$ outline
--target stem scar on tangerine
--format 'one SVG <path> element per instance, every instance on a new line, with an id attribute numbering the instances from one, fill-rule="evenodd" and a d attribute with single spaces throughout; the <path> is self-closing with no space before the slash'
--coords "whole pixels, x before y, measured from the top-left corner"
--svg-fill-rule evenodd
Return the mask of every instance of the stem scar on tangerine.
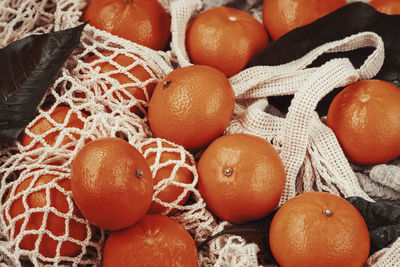
<path id="1" fill-rule="evenodd" d="M 231 176 L 233 172 L 231 168 L 227 168 L 224 170 L 224 174 L 229 177 Z"/>
<path id="2" fill-rule="evenodd" d="M 143 172 L 139 169 L 137 169 L 136 172 L 136 176 L 137 178 L 141 178 L 143 176 Z"/>
<path id="3" fill-rule="evenodd" d="M 169 81 L 165 81 L 163 84 L 163 89 L 167 89 L 171 84 L 171 81 L 167 80 Z"/>
<path id="4" fill-rule="evenodd" d="M 323 211 L 322 211 L 325 216 L 329 217 L 333 216 L 333 212 L 331 210 L 327 209 L 323 209 Z"/>

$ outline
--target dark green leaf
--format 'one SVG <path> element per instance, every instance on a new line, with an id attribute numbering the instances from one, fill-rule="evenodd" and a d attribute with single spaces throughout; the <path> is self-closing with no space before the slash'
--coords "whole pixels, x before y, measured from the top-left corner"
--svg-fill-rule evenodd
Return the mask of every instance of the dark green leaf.
<path id="1" fill-rule="evenodd" d="M 351 203 L 351 204 L 357 208 L 363 217 L 367 224 L 369 228 L 373 228 L 378 227 L 384 225 L 396 224 L 400 224 L 400 207 L 394 206 L 380 202 L 371 202 L 367 201 L 362 198 L 358 197 L 350 197 L 346 199 Z"/>
<path id="2" fill-rule="evenodd" d="M 276 212 L 273 213 L 262 219 L 252 222 L 240 225 L 233 225 L 214 235 L 208 238 L 197 247 L 200 249 L 210 241 L 218 237 L 225 235 L 235 235 L 240 236 L 245 239 L 258 245 L 260 251 L 258 254 L 259 261 L 265 264 L 277 263 L 276 262 L 270 250 L 269 243 L 269 232 L 270 226 L 272 219 Z"/>
<path id="3" fill-rule="evenodd" d="M 12 43 L 6 47 L 0 50 L 0 142 L 8 142 L 16 139 L 21 132 L 34 117 L 38 106 L 60 69 L 79 43 L 81 34 L 86 23 L 74 28 L 48 34 L 32 35 Z"/>
<path id="4" fill-rule="evenodd" d="M 317 47 L 328 42 L 336 41 L 357 33 L 367 31 L 375 32 L 382 37 L 385 47 L 385 60 L 382 68 L 375 78 L 385 80 L 391 82 L 397 86 L 400 86 L 400 29 L 400 15 L 386 15 L 378 12 L 368 4 L 359 2 L 355 2 L 347 5 L 310 24 L 296 29 L 286 34 L 253 57 L 248 66 L 263 65 L 277 65 L 287 63 L 303 56 Z M 361 64 L 372 51 L 368 47 L 351 52 L 327 54 L 319 58 L 314 62 L 313 66 L 317 66 L 322 64 L 332 58 L 337 57 L 349 57 L 355 66 L 360 66 Z M 292 97 L 287 96 L 271 98 L 271 102 L 282 111 L 286 113 Z M 324 102 L 316 108 L 321 115 L 325 115 L 330 102 L 338 91 L 328 95 Z"/>
<path id="5" fill-rule="evenodd" d="M 370 237 L 371 243 L 371 248 L 370 253 L 373 253 L 389 245 L 393 242 L 400 237 L 400 207 L 394 206 L 380 202 L 371 202 L 367 201 L 362 198 L 358 197 L 350 197 L 346 199 L 354 206 L 355 206 L 360 213 L 363 217 L 366 223 L 369 230 Z"/>
<path id="6" fill-rule="evenodd" d="M 398 238 L 400 237 L 400 224 L 396 224 L 398 225 L 390 225 L 374 228 L 369 231 L 370 235 L 371 243 L 371 247 L 370 252 L 373 253 L 388 246 Z"/>

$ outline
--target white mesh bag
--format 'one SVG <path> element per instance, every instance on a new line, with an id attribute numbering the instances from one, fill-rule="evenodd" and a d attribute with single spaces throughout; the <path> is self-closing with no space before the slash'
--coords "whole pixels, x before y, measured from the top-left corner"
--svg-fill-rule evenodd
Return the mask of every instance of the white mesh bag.
<path id="1" fill-rule="evenodd" d="M 149 88 L 173 69 L 167 53 L 154 51 L 86 25 L 82 35 L 80 45 L 62 68 L 39 108 L 36 117 L 26 128 L 20 139 L 8 147 L 2 147 L 0 151 L 0 196 L 3 201 L 0 210 L 0 262 L 7 266 L 21 266 L 29 262 L 36 266 L 47 265 L 100 265 L 105 233 L 89 224 L 78 212 L 73 203 L 69 182 L 70 166 L 76 152 L 88 141 L 103 137 L 117 136 L 128 140 L 133 145 L 151 135 L 144 115 L 149 97 Z M 1 47 L 33 33 L 46 33 L 73 27 L 81 24 L 80 18 L 88 2 L 71 0 L 63 1 L 13 1 L 0 2 L 0 37 Z M 136 77 L 134 70 L 139 68 L 148 74 L 145 79 Z M 120 83 L 116 75 L 124 75 L 129 79 L 129 83 Z M 115 70 L 103 72 L 101 67 L 106 64 L 112 66 Z M 142 98 L 137 98 L 132 94 L 132 90 L 141 92 Z M 118 58 L 123 57 L 129 64 L 120 64 Z M 41 128 L 35 125 L 48 125 Z"/>
<path id="2" fill-rule="evenodd" d="M 202 8 L 202 0 L 166 0 L 160 1 L 171 14 L 172 52 L 154 51 L 86 25 L 81 38 L 81 43 L 60 71 L 38 111 L 37 115 L 24 132 L 25 140 L 21 138 L 11 146 L 0 149 L 0 196 L 3 201 L 0 210 L 0 263 L 5 266 L 22 266 L 30 262 L 37 266 L 46 265 L 101 265 L 102 247 L 107 233 L 90 226 L 87 221 L 76 214 L 68 184 L 71 163 L 76 153 L 86 142 L 103 137 L 117 136 L 126 139 L 140 150 L 153 141 L 156 145 L 143 155 L 155 153 L 155 163 L 150 167 L 155 176 L 162 168 L 170 166 L 172 171 L 171 175 L 155 185 L 154 201 L 166 208 L 164 215 L 176 208 L 173 218 L 182 224 L 198 243 L 226 228 L 230 224 L 216 219 L 209 211 L 195 186 L 198 179 L 193 157 L 180 146 L 169 147 L 165 145 L 169 141 L 153 138 L 147 123 L 146 110 L 150 87 L 173 69 L 175 61 L 181 66 L 191 65 L 185 50 L 184 42 L 186 26 L 190 18 Z M 363 33 L 318 48 L 301 59 L 279 67 L 257 67 L 246 70 L 230 79 L 238 99 L 234 117 L 226 133 L 246 132 L 261 136 L 272 142 L 282 156 L 288 175 L 288 179 L 281 203 L 300 192 L 315 190 L 323 190 L 346 196 L 355 195 L 370 199 L 365 190 L 361 189 L 356 176 L 345 158 L 332 132 L 322 123 L 314 111 L 316 103 L 333 88 L 371 77 L 379 70 L 383 60 L 383 46 L 379 37 L 371 33 Z M 72 0 L 45 1 L 5 0 L 0 3 L 0 46 L 4 47 L 11 42 L 33 33 L 45 33 L 77 26 L 87 2 Z M 257 257 L 258 247 L 238 236 L 223 236 L 210 242 L 208 247 L 199 251 L 199 266 L 258 266 Z M 337 59 L 315 70 L 306 68 L 317 56 L 329 51 L 340 51 L 354 49 L 369 45 L 377 48 L 360 69 L 356 70 L 347 59 Z M 294 94 L 295 98 L 286 119 L 263 111 L 271 107 L 264 99 L 267 95 Z M 400 240 L 369 258 L 369 264 L 375 266 L 386 266 L 398 263 Z M 181 187 L 183 192 L 173 202 L 166 202 L 159 199 L 157 195 L 170 185 Z M 180 183 L 171 179 L 180 168 L 186 168 L 194 177 L 192 183 Z M 39 244 L 47 238 L 53 239 L 57 247 L 55 256 L 47 257 Z M 52 216 L 59 218 L 66 230 L 59 234 L 52 233 L 48 219 Z M 63 246 L 69 242 L 79 247 L 79 255 L 72 257 L 62 256 Z M 44 206 L 32 208 L 30 197 L 37 192 L 45 196 Z M 392 172 L 391 165 L 361 173 L 367 182 L 374 172 Z M 23 249 L 22 244 L 29 234 L 38 240 L 32 249 Z M 54 193 L 63 200 L 67 209 L 58 208 L 51 204 Z M 41 121 L 45 121 L 52 126 L 44 132 L 37 132 L 34 126 Z M 28 229 L 30 219 L 39 214 L 39 229 Z M 139 79 L 131 69 L 141 68 L 148 74 L 146 79 Z M 77 224 L 84 229 L 79 237 L 74 237 L 70 227 Z M 14 216 L 15 202 L 21 203 L 25 212 Z M 121 84 L 116 76 L 122 73 L 132 82 Z M 43 175 L 52 175 L 53 179 L 37 186 Z M 178 157 L 165 161 L 161 160 L 163 154 L 172 153 Z M 187 206 L 178 203 L 188 192 L 190 196 Z M 113 71 L 103 72 L 102 67 L 104 63 L 113 66 Z M 131 94 L 132 90 L 141 91 L 144 98 L 138 98 Z M 129 64 L 119 64 L 119 57 L 128 58 Z M 384 186 L 392 188 L 393 180 L 388 179 Z"/>
<path id="3" fill-rule="evenodd" d="M 156 174 L 163 167 L 173 166 L 171 175 L 155 185 L 154 201 L 164 206 L 166 215 L 171 209 L 179 210 L 173 217 L 189 231 L 198 243 L 220 230 L 216 221 L 208 210 L 196 187 L 198 177 L 193 157 L 179 145 L 173 148 L 162 146 L 169 141 L 152 138 L 147 122 L 146 113 L 147 102 L 150 95 L 148 88 L 173 70 L 170 53 L 152 50 L 87 25 L 82 34 L 81 43 L 59 73 L 39 108 L 35 119 L 29 124 L 20 138 L 12 146 L 0 148 L 0 196 L 3 200 L 0 210 L 0 263 L 7 266 L 21 266 L 32 263 L 36 266 L 49 265 L 60 266 L 101 265 L 102 249 L 107 233 L 90 226 L 87 220 L 74 214 L 75 209 L 68 184 L 71 162 L 78 150 L 86 143 L 99 138 L 116 136 L 127 140 L 140 150 L 147 144 L 155 140 L 157 145 L 148 151 L 155 152 L 157 160 L 152 166 L 152 172 Z M 45 33 L 77 26 L 87 2 L 71 0 L 63 1 L 1 1 L 0 6 L 1 47 L 33 33 Z M 164 202 L 157 198 L 157 194 L 170 185 L 179 186 L 184 190 L 173 202 Z M 193 183 L 180 183 L 170 179 L 181 168 L 185 168 L 193 174 Z M 217 257 L 204 251 L 200 255 L 200 265 L 214 264 Z M 72 257 L 64 256 L 63 248 L 68 243 L 76 244 L 78 255 Z M 42 247 L 48 237 L 56 248 L 56 255 L 49 255 Z M 61 229 L 68 229 L 59 233 L 54 231 L 50 218 L 56 216 L 60 219 Z M 77 221 L 87 230 L 76 237 L 72 229 Z M 147 78 L 139 79 L 132 70 L 139 68 L 148 73 Z M 162 154 L 173 153 L 179 157 L 165 162 L 160 161 Z M 255 258 L 247 258 L 238 253 L 229 258 L 239 259 L 243 262 L 254 262 Z M 62 200 L 67 208 L 55 206 L 52 201 L 53 195 Z M 39 194 L 45 198 L 42 205 L 34 205 L 32 200 Z M 243 246 L 237 245 L 233 251 L 248 247 L 255 249 L 255 244 L 247 244 L 241 239 Z M 178 203 L 189 192 L 191 197 L 187 206 Z M 15 202 L 22 203 L 22 213 L 15 215 Z M 118 77 L 121 73 L 132 82 L 120 83 Z M 140 99 L 131 94 L 132 90 L 141 91 L 144 98 Z M 39 213 L 38 226 L 33 227 L 31 220 Z M 36 125 L 42 123 L 49 125 L 45 130 L 37 130 Z M 31 236 L 35 239 L 30 248 L 24 245 Z M 49 182 L 43 183 L 43 175 L 53 175 Z M 102 70 L 104 65 L 112 66 L 112 70 L 107 72 Z M 160 1 L 165 7 L 169 11 L 169 1 Z M 61 187 L 58 182 L 67 182 L 67 187 Z M 121 63 L 120 56 L 130 64 Z"/>

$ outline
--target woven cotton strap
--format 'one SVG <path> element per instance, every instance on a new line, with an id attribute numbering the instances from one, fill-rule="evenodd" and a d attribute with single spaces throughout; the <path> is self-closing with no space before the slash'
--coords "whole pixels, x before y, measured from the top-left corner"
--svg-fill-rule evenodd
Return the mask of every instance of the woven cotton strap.
<path id="1" fill-rule="evenodd" d="M 315 109 L 319 101 L 333 89 L 347 85 L 361 79 L 371 78 L 377 74 L 383 63 L 384 57 L 384 47 L 382 39 L 374 33 L 363 32 L 344 39 L 325 44 L 313 50 L 301 58 L 287 64 L 276 66 L 258 66 L 244 70 L 230 79 L 236 95 L 238 103 L 253 103 L 249 106 L 243 105 L 236 109 L 236 118 L 228 129 L 228 132 L 240 132 L 239 128 L 268 139 L 275 138 L 279 141 L 281 155 L 287 175 L 287 179 L 280 205 L 303 190 L 298 187 L 312 188 L 311 183 L 306 177 L 298 177 L 299 172 L 303 165 L 307 156 L 318 166 L 318 162 L 321 167 L 316 170 L 326 183 L 320 183 L 321 189 L 346 196 L 355 195 L 370 199 L 361 189 L 332 131 L 323 124 L 316 115 Z M 316 58 L 325 53 L 343 51 L 348 51 L 371 46 L 376 48 L 359 69 L 355 69 L 349 60 L 345 58 L 331 60 L 322 66 L 315 68 L 307 68 Z M 280 117 L 263 114 L 268 102 L 263 98 L 278 95 L 295 95 L 284 120 Z M 310 150 L 310 141 L 319 153 Z M 268 135 L 265 131 L 269 131 Z"/>
<path id="2" fill-rule="evenodd" d="M 328 129 L 317 119 L 313 119 L 316 106 L 323 97 L 335 88 L 347 85 L 358 80 L 371 78 L 377 74 L 384 62 L 384 45 L 382 39 L 373 32 L 363 32 L 343 39 L 321 45 L 300 58 L 289 63 L 277 66 L 258 66 L 246 69 L 230 78 L 237 101 L 235 112 L 235 118 L 228 128 L 227 133 L 240 132 L 247 132 L 261 136 L 269 140 L 278 142 L 281 155 L 287 174 L 287 180 L 280 204 L 282 204 L 301 190 L 296 190 L 296 183 L 303 188 L 312 188 L 310 180 L 298 181 L 298 174 L 305 161 L 306 155 L 317 165 L 317 176 L 322 177 L 325 182 L 317 181 L 321 188 L 337 194 L 350 195 L 357 195 L 369 199 L 368 195 L 362 191 L 333 133 Z M 185 37 L 187 25 L 190 19 L 200 8 L 198 1 L 182 1 L 178 0 L 171 4 L 173 41 L 171 47 L 181 67 L 191 65 L 185 47 Z M 355 50 L 364 47 L 374 47 L 375 49 L 359 69 L 355 69 L 348 59 L 335 59 L 320 67 L 314 68 L 307 68 L 312 62 L 325 53 L 339 52 Z M 277 116 L 273 116 L 264 112 L 269 103 L 263 98 L 270 96 L 279 96 L 282 95 L 295 95 L 285 120 Z M 323 151 L 324 155 L 317 156 L 315 151 L 308 152 L 311 140 L 314 147 Z M 324 169 L 323 164 L 328 164 L 328 170 Z"/>
<path id="3" fill-rule="evenodd" d="M 178 0 L 171 3 L 171 31 L 172 37 L 171 48 L 173 52 L 177 58 L 180 67 L 183 67 L 191 65 L 185 46 L 185 41 L 186 31 L 187 25 L 189 21 L 193 14 L 200 10 L 202 4 L 200 0 Z"/>

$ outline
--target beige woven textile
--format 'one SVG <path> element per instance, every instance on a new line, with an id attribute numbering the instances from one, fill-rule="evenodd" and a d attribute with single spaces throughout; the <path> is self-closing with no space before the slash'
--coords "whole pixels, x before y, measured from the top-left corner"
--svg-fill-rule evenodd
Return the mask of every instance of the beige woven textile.
<path id="1" fill-rule="evenodd" d="M 372 201 L 370 196 L 362 189 L 356 175 L 346 158 L 333 132 L 322 122 L 323 118 L 319 118 L 315 110 L 317 103 L 327 94 L 335 88 L 344 86 L 359 80 L 369 79 L 375 76 L 381 68 L 384 58 L 384 46 L 380 37 L 373 33 L 365 32 L 340 40 L 323 45 L 311 51 L 303 57 L 287 64 L 272 67 L 268 66 L 261 66 L 249 68 L 230 78 L 237 99 L 237 103 L 234 117 L 226 133 L 244 132 L 260 136 L 270 141 L 280 153 L 287 173 L 287 180 L 280 204 L 302 192 L 311 191 L 326 191 L 346 197 L 351 196 L 359 196 Z M 176 1 L 171 4 L 172 22 L 173 41 L 170 46 L 181 67 L 191 64 L 184 45 L 186 25 L 190 18 L 196 15 L 200 10 L 198 1 Z M 335 59 L 317 68 L 307 68 L 314 60 L 325 53 L 355 50 L 363 47 L 372 47 L 376 48 L 359 69 L 355 69 L 348 59 Z M 286 118 L 266 112 L 270 109 L 266 96 L 295 95 Z M 392 254 L 400 254 L 400 239 L 386 252 L 377 253 L 369 259 L 369 264 L 376 266 L 387 266 L 389 262 L 395 266 L 400 262 Z M 389 180 L 386 184 L 385 193 L 392 189 L 396 192 L 386 199 L 395 199 L 400 193 L 396 179 L 400 173 L 396 165 L 386 165 L 386 173 Z M 367 180 L 373 180 L 373 172 L 371 172 L 371 179 L 367 176 Z"/>
<path id="2" fill-rule="evenodd" d="M 58 182 L 69 179 L 70 165 L 74 156 L 86 141 L 104 137 L 116 136 L 124 138 L 139 149 L 152 140 L 152 135 L 147 123 L 146 113 L 143 118 L 131 112 L 133 107 L 145 111 L 147 101 L 124 96 L 129 95 L 127 88 L 134 86 L 142 90 L 148 101 L 147 86 L 158 81 L 175 68 L 191 65 L 185 49 L 185 32 L 188 21 L 203 8 L 203 0 L 162 0 L 162 4 L 172 15 L 171 29 L 172 33 L 171 50 L 166 52 L 151 50 L 87 25 L 82 35 L 81 43 L 61 70 L 38 111 L 37 117 L 29 124 L 24 133 L 32 138 L 30 145 L 24 146 L 17 140 L 12 146 L 0 149 L 0 199 L 6 199 L 0 209 L 0 265 L 5 266 L 22 266 L 29 261 L 40 267 L 44 261 L 51 265 L 79 265 L 86 264 L 101 265 L 101 249 L 107 233 L 90 227 L 87 221 L 72 215 L 73 209 L 71 192 L 60 187 Z M 322 190 L 345 196 L 360 196 L 369 200 L 377 191 L 374 186 L 381 188 L 382 196 L 396 201 L 400 190 L 399 175 L 398 164 L 379 165 L 367 170 L 361 169 L 354 173 L 355 167 L 348 163 L 332 131 L 326 127 L 315 111 L 318 101 L 334 88 L 372 77 L 379 71 L 384 59 L 384 50 L 381 38 L 373 33 L 366 32 L 318 47 L 302 58 L 281 66 L 260 66 L 245 70 L 230 79 L 237 98 L 235 113 L 226 133 L 245 132 L 260 136 L 270 141 L 281 155 L 287 174 L 287 180 L 280 204 L 299 193 L 309 191 Z M 82 13 L 87 4 L 85 0 L 2 0 L 0 4 L 0 47 L 34 33 L 46 33 L 80 25 Z M 161 147 L 162 139 L 157 141 L 157 161 L 151 168 L 153 173 L 170 163 L 190 169 L 194 178 L 192 184 L 175 184 L 184 188 L 183 195 L 191 191 L 194 201 L 188 206 L 177 205 L 179 199 L 173 203 L 164 203 L 155 196 L 154 200 L 170 209 L 174 208 L 182 211 L 173 217 L 186 228 L 198 243 L 229 226 L 227 222 L 217 220 L 208 210 L 196 187 L 198 176 L 195 168 L 184 161 L 188 156 L 192 162 L 194 158 L 181 147 L 171 149 Z M 199 266 L 258 266 L 257 257 L 258 247 L 237 236 L 223 236 L 209 243 L 209 247 L 199 251 Z M 57 242 L 58 253 L 63 243 L 69 241 L 80 245 L 83 251 L 75 258 L 62 257 L 45 258 L 40 252 L 38 243 L 33 251 L 21 249 L 21 239 L 30 234 L 36 234 L 40 241 L 46 233 L 46 217 L 52 213 L 65 220 L 65 233 L 61 236 L 51 236 Z M 24 200 L 25 214 L 12 218 L 10 214 L 12 202 L 41 189 L 46 191 L 46 200 L 50 203 L 50 192 L 55 190 L 64 196 L 69 206 L 69 211 L 64 213 L 50 207 L 31 209 Z M 328 52 L 352 50 L 371 45 L 376 48 L 360 69 L 355 69 L 348 59 L 335 59 L 318 68 L 307 68 L 318 56 Z M 400 262 L 400 239 L 391 246 L 374 254 L 367 263 L 372 266 L 398 266 Z M 271 107 L 265 97 L 274 95 L 295 95 L 285 119 Z M 26 225 L 34 212 L 43 212 L 44 216 L 40 229 L 35 230 L 22 229 L 14 236 L 16 222 L 21 219 Z M 21 193 L 15 193 L 18 186 L 32 178 L 34 182 L 44 174 L 50 173 L 57 177 L 54 181 L 33 189 L 33 184 Z M 83 241 L 69 237 L 68 227 L 72 220 L 86 226 L 87 232 Z M 27 130 L 41 119 L 48 120 L 54 128 L 40 135 Z M 68 106 L 69 110 L 63 122 L 54 121 L 50 115 L 60 106 Z M 147 80 L 139 80 L 128 71 L 137 66 L 144 68 L 150 76 Z M 172 152 L 180 154 L 182 158 L 162 163 L 158 160 L 162 152 Z M 122 85 L 109 76 L 120 71 L 131 79 L 131 83 Z M 130 66 L 121 66 L 113 60 L 120 54 L 132 59 Z M 97 65 L 105 62 L 111 64 L 116 68 L 115 72 L 103 73 Z M 69 122 L 75 115 L 84 123 L 82 129 L 67 126 Z M 58 137 L 54 145 L 47 144 L 44 140 L 45 136 L 55 131 Z M 159 192 L 169 184 L 174 184 L 171 178 L 155 186 L 155 192 Z M 97 56 L 96 61 L 89 63 L 85 60 L 93 55 Z M 72 141 L 65 145 L 61 142 L 68 136 Z M 384 174 L 387 179 L 377 181 Z"/>

